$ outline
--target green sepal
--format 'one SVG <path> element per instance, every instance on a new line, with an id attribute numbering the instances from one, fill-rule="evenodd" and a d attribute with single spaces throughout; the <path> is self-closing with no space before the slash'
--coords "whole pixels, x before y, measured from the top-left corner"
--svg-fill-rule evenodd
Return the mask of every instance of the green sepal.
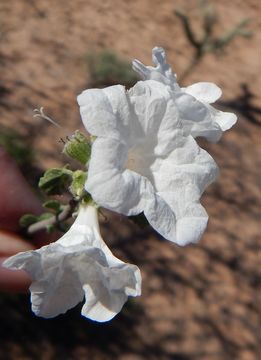
<path id="1" fill-rule="evenodd" d="M 39 186 L 46 194 L 51 195 L 59 195 L 66 191 L 71 183 L 72 179 L 73 172 L 66 167 L 62 168 L 53 168 L 46 171 L 39 181 Z"/>
<path id="2" fill-rule="evenodd" d="M 89 161 L 91 154 L 91 141 L 82 133 L 78 130 L 76 130 L 74 134 L 67 142 L 64 147 L 63 152 L 64 153 L 71 158 L 79 162 L 84 165 L 86 165 Z"/>
<path id="3" fill-rule="evenodd" d="M 19 223 L 21 227 L 26 227 L 26 228 L 35 223 L 39 221 L 38 218 L 38 216 L 31 214 L 26 214 L 24 215 L 20 218 Z"/>
<path id="4" fill-rule="evenodd" d="M 84 186 L 87 179 L 87 173 L 81 170 L 77 170 L 73 172 L 72 178 L 72 182 L 69 189 L 72 194 L 74 197 L 75 198 L 80 198 L 84 195 L 85 191 Z"/>
<path id="5" fill-rule="evenodd" d="M 97 209 L 99 209 L 99 207 L 97 203 L 93 200 L 91 194 L 86 191 L 85 192 L 85 193 L 81 200 L 81 204 L 87 206 L 85 205 L 89 205 L 95 207 Z"/>

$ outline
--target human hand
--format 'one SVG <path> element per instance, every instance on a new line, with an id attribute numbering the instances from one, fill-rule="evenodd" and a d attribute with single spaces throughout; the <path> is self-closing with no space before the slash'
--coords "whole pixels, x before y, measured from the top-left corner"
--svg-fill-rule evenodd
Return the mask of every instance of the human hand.
<path id="1" fill-rule="evenodd" d="M 1 266 L 5 259 L 19 252 L 33 249 L 44 244 L 46 239 L 44 234 L 40 234 L 32 241 L 24 239 L 18 234 L 19 228 L 19 218 L 26 213 L 40 214 L 42 210 L 41 204 L 39 200 L 33 192 L 21 173 L 14 160 L 6 153 L 4 149 L 0 147 L 0 291 L 17 292 L 24 292 L 28 290 L 31 282 L 30 277 L 22 270 L 13 271 L 6 269 Z"/>

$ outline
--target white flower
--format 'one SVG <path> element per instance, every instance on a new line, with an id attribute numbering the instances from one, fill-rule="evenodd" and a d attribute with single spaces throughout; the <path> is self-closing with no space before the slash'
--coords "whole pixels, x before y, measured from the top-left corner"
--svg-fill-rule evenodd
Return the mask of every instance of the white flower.
<path id="1" fill-rule="evenodd" d="M 54 317 L 75 306 L 85 298 L 85 302 L 82 309 L 82 315 L 93 320 L 101 322 L 110 320 L 119 312 L 129 296 L 138 296 L 141 292 L 141 279 L 140 272 L 137 266 L 124 263 L 114 256 L 103 241 L 100 234 L 97 217 L 97 211 L 93 206 L 81 207 L 77 218 L 67 233 L 59 240 L 38 250 L 29 251 L 20 253 L 6 260 L 4 266 L 10 269 L 24 269 L 31 277 L 33 281 L 30 288 L 31 294 L 32 309 L 35 314 L 47 318 Z"/>
<path id="2" fill-rule="evenodd" d="M 206 212 L 199 201 L 204 190 L 217 177 L 218 167 L 210 155 L 198 146 L 194 138 L 198 136 L 204 136 L 212 140 L 217 140 L 223 131 L 231 127 L 236 120 L 235 115 L 218 111 L 208 105 L 222 93 L 215 84 L 200 83 L 184 89 L 180 88 L 170 67 L 166 62 L 164 49 L 153 48 L 153 60 L 157 67 L 146 67 L 135 59 L 133 66 L 145 79 L 126 92 L 124 87 L 120 85 L 99 89 L 87 90 L 77 97 L 83 122 L 88 132 L 97 137 L 93 144 L 86 188 L 98 204 L 114 211 L 128 215 L 135 215 L 143 212 L 154 229 L 167 239 L 182 245 L 198 241 L 206 228 L 208 217 Z"/>

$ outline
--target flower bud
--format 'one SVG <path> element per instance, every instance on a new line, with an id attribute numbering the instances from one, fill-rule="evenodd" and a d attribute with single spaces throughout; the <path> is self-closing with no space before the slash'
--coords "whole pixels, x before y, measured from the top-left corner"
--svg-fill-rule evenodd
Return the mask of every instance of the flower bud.
<path id="1" fill-rule="evenodd" d="M 90 158 L 91 152 L 91 144 L 87 137 L 84 135 L 78 130 L 75 131 L 75 132 L 65 145 L 63 151 L 66 155 L 84 165 L 86 165 L 88 162 Z"/>

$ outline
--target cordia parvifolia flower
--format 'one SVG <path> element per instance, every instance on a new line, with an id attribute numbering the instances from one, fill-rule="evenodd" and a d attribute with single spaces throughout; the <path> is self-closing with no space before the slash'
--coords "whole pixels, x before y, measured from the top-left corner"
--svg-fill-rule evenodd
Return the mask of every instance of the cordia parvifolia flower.
<path id="1" fill-rule="evenodd" d="M 75 306 L 85 298 L 82 310 L 82 315 L 95 321 L 102 322 L 110 320 L 119 312 L 129 296 L 138 296 L 141 292 L 141 275 L 137 266 L 124 263 L 113 255 L 102 239 L 100 234 L 96 208 L 92 206 L 82 206 L 75 221 L 69 230 L 57 241 L 39 249 L 20 253 L 11 257 L 2 264 L 9 269 L 24 269 L 32 279 L 32 283 L 30 287 L 31 294 L 32 310 L 37 316 L 51 318 L 63 313 Z"/>
<path id="2" fill-rule="evenodd" d="M 200 202 L 200 198 L 206 187 L 214 181 L 218 174 L 218 167 L 212 157 L 196 143 L 195 138 L 201 135 L 212 141 L 217 141 L 225 130 L 229 129 L 236 121 L 236 115 L 214 109 L 210 104 L 219 98 L 221 91 L 214 83 L 198 83 L 183 89 L 176 82 L 176 78 L 167 62 L 163 48 L 153 48 L 152 55 L 155 67 L 146 66 L 134 59 L 133 68 L 145 79 L 126 92 L 124 86 L 118 85 L 100 89 L 85 90 L 78 98 L 83 124 L 89 133 L 97 137 L 93 144 L 86 185 L 86 190 L 90 193 L 97 204 L 113 211 L 127 215 L 136 215 L 143 212 L 151 226 L 165 238 L 180 245 L 197 242 L 206 228 L 208 216 Z"/>

